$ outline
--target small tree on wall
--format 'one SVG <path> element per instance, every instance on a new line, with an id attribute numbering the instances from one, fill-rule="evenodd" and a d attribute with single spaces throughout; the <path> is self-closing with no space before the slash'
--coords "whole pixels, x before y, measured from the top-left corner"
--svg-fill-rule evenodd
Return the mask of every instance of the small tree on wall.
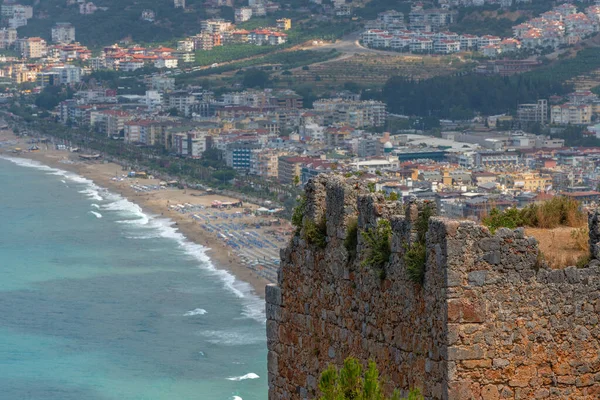
<path id="1" fill-rule="evenodd" d="M 382 389 L 383 385 L 375 362 L 370 361 L 367 370 L 363 372 L 362 366 L 356 358 L 350 357 L 344 361 L 342 369 L 338 371 L 335 366 L 331 365 L 322 373 L 319 384 L 319 388 L 322 394 L 320 400 L 423 400 L 424 398 L 418 389 L 414 389 L 409 392 L 408 397 L 401 398 L 399 390 L 395 390 L 391 397 L 385 396 Z"/>

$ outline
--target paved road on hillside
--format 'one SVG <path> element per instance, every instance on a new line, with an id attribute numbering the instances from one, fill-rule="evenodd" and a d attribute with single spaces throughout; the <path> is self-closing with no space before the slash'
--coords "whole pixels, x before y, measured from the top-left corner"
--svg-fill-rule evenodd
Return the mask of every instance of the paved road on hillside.
<path id="1" fill-rule="evenodd" d="M 359 54 L 377 54 L 398 56 L 402 54 L 398 52 L 372 49 L 360 45 L 359 41 L 360 32 L 356 31 L 345 36 L 341 39 L 334 43 L 328 43 L 321 45 L 306 46 L 305 49 L 321 51 L 326 51 L 334 49 L 342 53 Z"/>

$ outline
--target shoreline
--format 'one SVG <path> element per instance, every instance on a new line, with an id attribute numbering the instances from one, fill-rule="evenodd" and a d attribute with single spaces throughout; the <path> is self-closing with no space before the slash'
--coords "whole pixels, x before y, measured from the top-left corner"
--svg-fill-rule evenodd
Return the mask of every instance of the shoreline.
<path id="1" fill-rule="evenodd" d="M 173 205 L 180 204 L 199 204 L 203 207 L 210 207 L 209 203 L 216 200 L 223 202 L 237 200 L 218 195 L 207 195 L 195 190 L 170 188 L 158 191 L 147 192 L 135 190 L 131 185 L 141 185 L 158 184 L 158 180 L 140 179 L 115 179 L 126 173 L 120 165 L 114 163 L 79 161 L 78 154 L 63 150 L 54 150 L 53 145 L 49 145 L 47 150 L 46 145 L 40 145 L 39 151 L 15 154 L 11 152 L 12 148 L 0 146 L 0 154 L 11 157 L 28 159 L 36 161 L 48 166 L 77 174 L 92 181 L 97 185 L 119 195 L 137 205 L 147 214 L 172 220 L 177 228 L 188 241 L 207 247 L 206 253 L 216 268 L 228 271 L 238 280 L 248 283 L 253 289 L 256 295 L 264 299 L 265 295 L 265 288 L 271 281 L 250 268 L 248 263 L 230 247 L 215 233 L 210 233 L 202 229 L 199 221 L 193 218 L 190 213 L 182 212 Z M 0 142 L 6 141 L 15 142 L 15 147 L 28 148 L 27 138 L 18 137 L 9 131 L 0 131 Z M 244 204 L 244 208 L 257 209 L 256 205 Z M 228 215 L 241 213 L 227 210 Z"/>

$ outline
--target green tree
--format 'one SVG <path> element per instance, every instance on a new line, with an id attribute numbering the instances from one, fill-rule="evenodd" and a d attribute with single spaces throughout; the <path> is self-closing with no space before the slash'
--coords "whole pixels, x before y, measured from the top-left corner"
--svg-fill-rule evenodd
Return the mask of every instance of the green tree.
<path id="1" fill-rule="evenodd" d="M 244 72 L 242 83 L 246 88 L 265 88 L 268 84 L 270 82 L 269 75 L 267 72 L 254 68 L 253 68 Z"/>
<path id="2" fill-rule="evenodd" d="M 300 182 L 300 179 L 298 175 L 295 175 L 293 179 L 293 182 L 294 186 L 298 186 Z"/>
<path id="3" fill-rule="evenodd" d="M 319 388 L 322 393 L 320 400 L 422 400 L 423 398 L 418 389 L 411 390 L 408 396 L 401 399 L 400 393 L 397 389 L 390 398 L 383 393 L 382 384 L 376 364 L 372 361 L 369 362 L 367 370 L 363 372 L 362 366 L 356 358 L 349 357 L 344 362 L 342 369 L 338 371 L 332 364 L 322 373 L 319 384 Z"/>
<path id="4" fill-rule="evenodd" d="M 46 86 L 42 91 L 35 99 L 35 105 L 43 109 L 48 110 L 54 109 L 60 102 L 67 99 L 72 97 L 72 92 L 70 89 L 59 86 Z"/>
<path id="5" fill-rule="evenodd" d="M 206 167 L 221 168 L 225 166 L 223 159 L 223 154 L 221 150 L 214 148 L 209 148 L 203 153 L 200 161 L 201 165 Z"/>
<path id="6" fill-rule="evenodd" d="M 212 175 L 212 177 L 216 180 L 218 180 L 224 183 L 231 180 L 235 177 L 236 174 L 234 170 L 221 170 L 219 171 L 215 171 Z"/>
<path id="7" fill-rule="evenodd" d="M 60 98 L 57 96 L 53 94 L 49 93 L 44 93 L 43 91 L 35 100 L 35 104 L 39 107 L 48 110 L 54 109 L 60 102 Z"/>

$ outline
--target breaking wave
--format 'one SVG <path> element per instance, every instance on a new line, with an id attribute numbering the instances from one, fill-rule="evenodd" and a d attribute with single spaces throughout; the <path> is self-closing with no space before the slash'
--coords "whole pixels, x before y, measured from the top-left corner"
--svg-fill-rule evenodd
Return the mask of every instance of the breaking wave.
<path id="1" fill-rule="evenodd" d="M 260 378 L 257 374 L 253 373 L 249 373 L 247 374 L 242 376 L 236 377 L 232 377 L 226 378 L 227 380 L 236 381 L 240 381 L 250 379 L 256 379 Z"/>
<path id="2" fill-rule="evenodd" d="M 88 211 L 99 219 L 100 218 L 102 218 L 102 214 L 99 213 L 94 211 Z"/>
<path id="3" fill-rule="evenodd" d="M 196 308 L 196 309 L 189 311 L 188 311 L 182 315 L 186 316 L 190 316 L 203 315 L 207 313 L 207 311 L 203 309 L 199 308 Z"/>

